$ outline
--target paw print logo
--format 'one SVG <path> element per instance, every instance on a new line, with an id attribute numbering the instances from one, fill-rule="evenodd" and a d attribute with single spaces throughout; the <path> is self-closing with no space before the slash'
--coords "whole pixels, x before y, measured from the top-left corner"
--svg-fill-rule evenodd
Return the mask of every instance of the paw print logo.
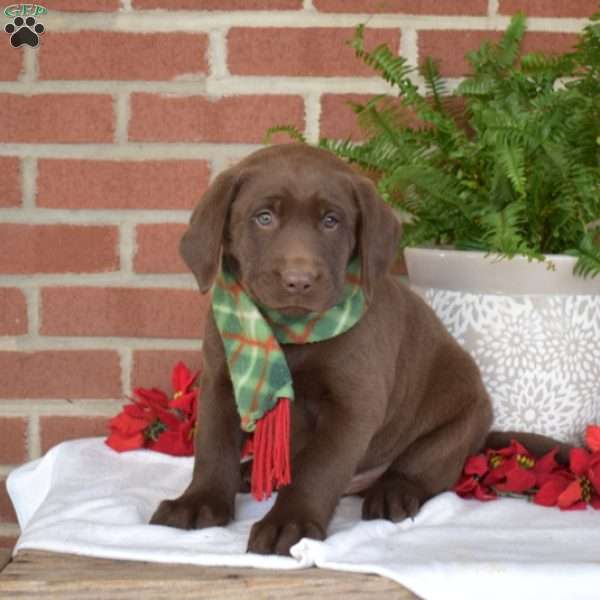
<path id="1" fill-rule="evenodd" d="M 45 29 L 41 23 L 36 23 L 35 17 L 29 16 L 24 20 L 22 17 L 18 16 L 10 23 L 5 26 L 6 33 L 11 34 L 10 42 L 12 46 L 16 48 L 24 44 L 34 47 L 38 46 L 39 42 L 39 34 L 43 33 Z"/>

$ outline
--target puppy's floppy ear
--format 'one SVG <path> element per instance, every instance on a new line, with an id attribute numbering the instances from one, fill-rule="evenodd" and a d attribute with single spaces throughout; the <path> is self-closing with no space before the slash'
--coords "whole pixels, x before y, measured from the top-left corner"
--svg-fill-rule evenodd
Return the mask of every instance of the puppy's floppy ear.
<path id="1" fill-rule="evenodd" d="M 196 278 L 200 291 L 205 294 L 210 288 L 216 277 L 220 264 L 221 251 L 229 209 L 239 187 L 239 170 L 234 167 L 220 174 L 204 194 L 202 198 L 192 213 L 189 226 L 182 238 L 179 247 L 181 256 Z"/>
<path id="2" fill-rule="evenodd" d="M 373 183 L 365 177 L 357 175 L 353 179 L 354 195 L 360 214 L 358 241 L 358 248 L 361 261 L 362 284 L 368 302 L 372 297 L 375 285 L 378 279 L 384 276 L 391 266 L 395 257 L 402 227 L 392 209 L 381 199 Z"/>

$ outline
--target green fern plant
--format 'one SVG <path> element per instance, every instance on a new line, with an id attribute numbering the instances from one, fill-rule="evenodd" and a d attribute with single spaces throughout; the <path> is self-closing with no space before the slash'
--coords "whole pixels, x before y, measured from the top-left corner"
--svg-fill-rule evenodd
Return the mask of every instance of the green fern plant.
<path id="1" fill-rule="evenodd" d="M 522 13 L 515 15 L 498 43 L 486 42 L 466 56 L 472 72 L 451 94 L 434 60 L 428 57 L 420 70 L 426 89 L 422 92 L 412 79 L 416 69 L 383 44 L 369 52 L 364 47 L 363 26 L 359 26 L 349 43 L 358 58 L 375 70 L 398 94 L 397 99 L 384 94 L 351 106 L 367 136 L 364 141 L 321 139 L 319 145 L 376 175 L 381 196 L 407 215 L 402 246 L 431 245 L 481 250 L 507 257 L 519 254 L 542 261 L 547 254 L 568 254 L 578 257 L 575 272 L 584 277 L 600 275 L 600 247 L 595 241 L 600 235 L 600 13 L 593 17 L 582 33 L 574 51 L 558 56 L 521 53 L 521 44 L 527 23 Z M 299 130 L 281 125 L 269 131 L 285 131 L 299 141 L 305 141 Z M 411 126 L 416 116 L 421 125 Z"/>

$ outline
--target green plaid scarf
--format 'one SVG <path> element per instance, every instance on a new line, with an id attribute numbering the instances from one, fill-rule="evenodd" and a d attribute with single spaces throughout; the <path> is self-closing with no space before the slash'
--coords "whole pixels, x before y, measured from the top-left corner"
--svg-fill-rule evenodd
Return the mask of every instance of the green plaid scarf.
<path id="1" fill-rule="evenodd" d="M 360 262 L 357 257 L 348 266 L 342 298 L 338 304 L 323 312 L 292 317 L 256 304 L 249 296 L 231 273 L 223 266 L 213 289 L 212 304 L 213 314 L 224 345 L 229 370 L 242 429 L 247 432 L 255 432 L 253 449 L 254 459 L 252 479 L 253 493 L 259 500 L 269 496 L 275 479 L 275 485 L 289 483 L 289 401 L 293 401 L 294 395 L 292 378 L 280 344 L 301 344 L 322 341 L 344 333 L 357 323 L 366 309 L 366 302 L 361 285 Z M 285 408 L 286 414 L 273 410 L 279 403 L 279 408 Z M 279 465 L 286 462 L 285 468 Z"/>
<path id="2" fill-rule="evenodd" d="M 212 309 L 225 349 L 230 374 L 243 430 L 250 432 L 254 431 L 256 422 L 283 397 L 293 400 L 294 395 L 291 375 L 282 350 L 279 344 L 301 344 L 321 341 L 340 335 L 355 325 L 364 313 L 366 304 L 360 281 L 360 262 L 356 258 L 348 266 L 342 300 L 330 309 L 320 313 L 309 313 L 300 317 L 284 315 L 275 310 L 257 306 L 229 271 L 223 268 L 213 290 Z"/>

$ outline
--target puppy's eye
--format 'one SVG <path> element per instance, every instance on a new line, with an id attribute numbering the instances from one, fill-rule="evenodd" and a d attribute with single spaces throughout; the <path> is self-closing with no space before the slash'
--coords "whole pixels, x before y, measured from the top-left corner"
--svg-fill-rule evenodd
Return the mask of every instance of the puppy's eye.
<path id="1" fill-rule="evenodd" d="M 270 211 L 266 210 L 262 210 L 254 216 L 254 219 L 259 226 L 267 227 L 273 224 L 274 220 L 273 215 Z"/>
<path id="2" fill-rule="evenodd" d="M 322 224 L 325 229 L 335 229 L 339 223 L 339 219 L 338 218 L 335 214 L 331 213 L 328 213 L 322 220 Z"/>

